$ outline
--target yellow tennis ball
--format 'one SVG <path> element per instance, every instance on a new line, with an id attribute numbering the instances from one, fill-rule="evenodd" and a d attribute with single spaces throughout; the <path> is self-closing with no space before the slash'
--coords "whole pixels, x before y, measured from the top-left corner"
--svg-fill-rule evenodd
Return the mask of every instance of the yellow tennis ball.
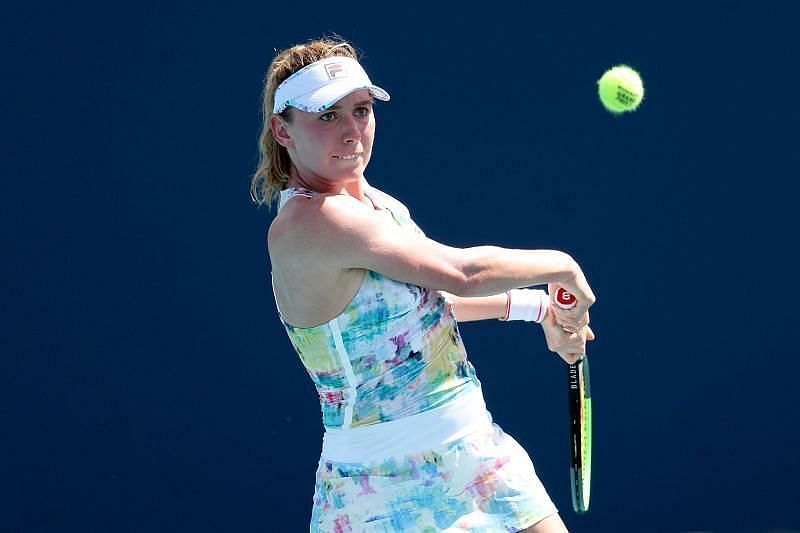
<path id="1" fill-rule="evenodd" d="M 611 113 L 618 114 L 635 110 L 641 102 L 644 95 L 644 87 L 638 72 L 626 65 L 618 65 L 606 71 L 598 81 L 598 89 L 599 97 L 604 107 Z"/>

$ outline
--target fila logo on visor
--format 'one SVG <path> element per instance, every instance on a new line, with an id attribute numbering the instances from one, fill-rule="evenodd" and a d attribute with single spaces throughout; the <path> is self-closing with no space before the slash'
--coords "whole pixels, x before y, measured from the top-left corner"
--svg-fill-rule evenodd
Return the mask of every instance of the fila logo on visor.
<path id="1" fill-rule="evenodd" d="M 342 63 L 330 63 L 325 65 L 325 69 L 329 79 L 333 80 L 337 78 L 346 77 L 347 75 L 347 71 Z"/>

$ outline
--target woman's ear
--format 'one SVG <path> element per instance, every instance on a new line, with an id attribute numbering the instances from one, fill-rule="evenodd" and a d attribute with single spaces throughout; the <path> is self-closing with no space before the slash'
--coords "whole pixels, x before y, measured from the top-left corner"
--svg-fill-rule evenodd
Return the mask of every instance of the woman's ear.
<path id="1" fill-rule="evenodd" d="M 272 132 L 273 136 L 280 145 L 287 148 L 293 144 L 293 141 L 288 129 L 288 124 L 283 116 L 276 114 L 272 114 L 269 119 L 269 125 Z"/>

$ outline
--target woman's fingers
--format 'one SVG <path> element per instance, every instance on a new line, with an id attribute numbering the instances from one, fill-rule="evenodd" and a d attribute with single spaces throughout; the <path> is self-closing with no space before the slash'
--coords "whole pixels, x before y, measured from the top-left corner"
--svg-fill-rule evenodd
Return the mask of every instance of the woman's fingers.
<path id="1" fill-rule="evenodd" d="M 555 306 L 551 306 L 552 313 L 549 313 L 548 318 L 542 324 L 546 339 L 548 348 L 559 355 L 565 362 L 572 364 L 581 359 L 586 353 L 586 343 L 595 339 L 595 334 L 588 325 L 589 320 L 588 313 L 570 315 L 569 310 L 560 309 Z"/>
<path id="2" fill-rule="evenodd" d="M 585 341 L 577 334 L 571 334 L 565 341 L 556 347 L 556 351 L 566 353 L 583 355 L 585 352 Z"/>
<path id="3" fill-rule="evenodd" d="M 573 333 L 580 331 L 582 328 L 587 327 L 590 321 L 588 313 L 581 315 L 574 316 L 568 315 L 560 315 L 556 312 L 556 321 L 566 330 Z"/>
<path id="4" fill-rule="evenodd" d="M 586 342 L 596 339 L 593 331 L 587 326 L 576 332 L 570 332 L 564 329 L 553 350 L 560 354 L 571 354 L 580 357 L 586 354 Z"/>

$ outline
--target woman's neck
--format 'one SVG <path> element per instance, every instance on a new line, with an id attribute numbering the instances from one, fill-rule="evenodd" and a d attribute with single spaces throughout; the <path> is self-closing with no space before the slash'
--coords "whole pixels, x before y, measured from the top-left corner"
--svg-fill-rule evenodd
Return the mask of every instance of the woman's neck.
<path id="1" fill-rule="evenodd" d="M 330 194 L 345 194 L 353 197 L 363 202 L 365 200 L 364 191 L 370 187 L 364 176 L 356 180 L 343 182 L 331 182 L 326 180 L 316 179 L 308 179 L 301 176 L 294 171 L 288 180 L 286 188 L 302 188 L 311 190 L 316 192 Z"/>

